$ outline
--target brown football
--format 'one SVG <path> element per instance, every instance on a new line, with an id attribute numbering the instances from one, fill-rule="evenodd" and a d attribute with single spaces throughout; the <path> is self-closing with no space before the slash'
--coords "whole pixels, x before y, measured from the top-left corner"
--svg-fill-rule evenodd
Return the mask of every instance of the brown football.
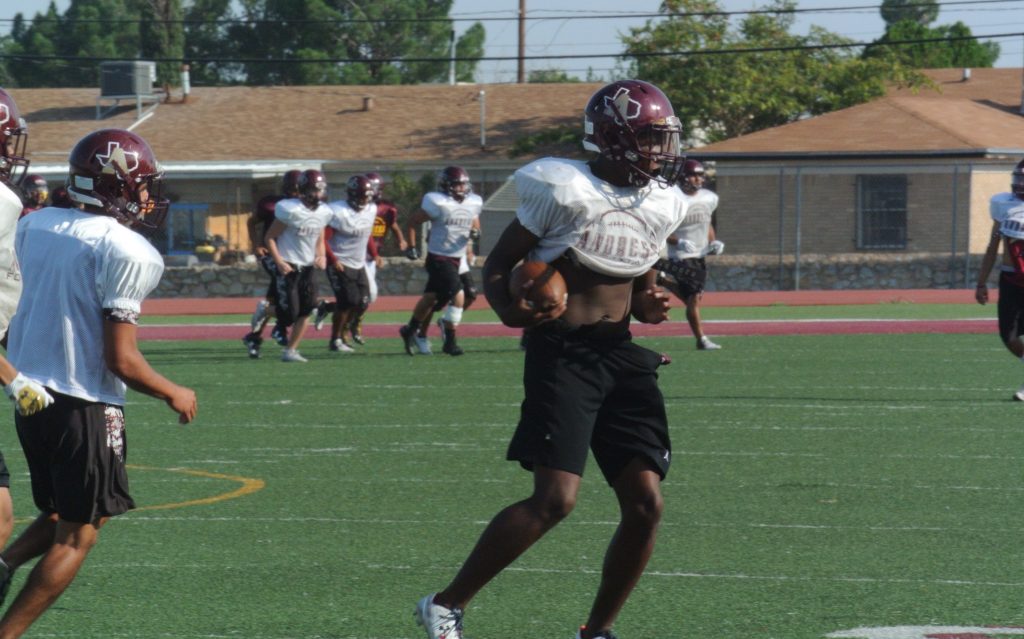
<path id="1" fill-rule="evenodd" d="M 565 280 L 559 271 L 547 263 L 538 261 L 528 261 L 520 264 L 512 270 L 510 278 L 510 294 L 514 297 L 518 297 L 522 285 L 529 280 L 533 280 L 534 284 L 530 288 L 525 299 L 536 307 L 545 308 L 559 304 L 565 299 L 567 292 Z"/>

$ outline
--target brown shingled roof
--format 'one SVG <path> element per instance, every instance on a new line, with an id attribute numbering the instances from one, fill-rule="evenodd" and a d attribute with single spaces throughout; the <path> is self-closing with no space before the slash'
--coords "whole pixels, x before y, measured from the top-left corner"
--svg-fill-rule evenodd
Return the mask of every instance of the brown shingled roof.
<path id="1" fill-rule="evenodd" d="M 162 162 L 309 160 L 338 161 L 359 160 L 414 161 L 506 159 L 508 148 L 521 136 L 559 125 L 582 125 L 582 110 L 599 83 L 564 84 L 260 87 L 222 87 L 194 88 L 187 103 L 160 103 L 151 116 L 133 129 L 151 142 Z M 9 89 L 30 127 L 30 157 L 39 163 L 64 160 L 72 144 L 83 135 L 98 128 L 131 126 L 137 114 L 134 103 L 117 110 L 111 118 L 95 120 L 98 88 L 81 89 Z M 480 148 L 481 91 L 485 92 L 486 150 Z M 364 111 L 364 97 L 372 96 L 373 108 Z"/>

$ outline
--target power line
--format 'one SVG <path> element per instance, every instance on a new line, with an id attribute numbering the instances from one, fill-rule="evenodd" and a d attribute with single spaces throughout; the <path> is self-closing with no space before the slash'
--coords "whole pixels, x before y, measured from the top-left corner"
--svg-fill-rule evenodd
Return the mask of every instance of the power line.
<path id="1" fill-rule="evenodd" d="M 863 42 L 726 49 L 707 49 L 697 50 L 618 53 L 538 55 L 528 56 L 484 56 L 476 58 L 461 57 L 369 58 L 313 58 L 305 59 L 283 58 L 189 58 L 185 61 L 194 64 L 348 64 L 353 63 L 376 64 L 403 63 L 447 63 L 453 60 L 460 62 L 535 60 L 550 60 L 612 58 L 643 58 L 732 55 L 843 49 L 873 46 L 905 46 L 909 45 L 972 40 L 1014 38 L 1024 36 L 1023 32 L 983 35 L 955 36 L 882 42 Z M 5 59 L 31 62 L 68 61 L 94 64 L 99 62 L 122 61 L 133 61 L 137 58 L 106 56 L 101 57 L 22 54 L 0 54 L 0 60 Z M 181 63 L 183 58 L 151 58 L 147 60 L 159 63 Z"/>
<path id="2" fill-rule="evenodd" d="M 204 25 L 227 25 L 240 24 L 253 25 L 352 24 L 378 24 L 480 22 L 504 22 L 521 20 L 519 16 L 503 17 L 489 17 L 383 18 L 379 19 L 363 18 L 342 18 L 330 20 L 318 19 L 247 19 L 239 18 L 208 20 L 169 19 L 115 18 L 78 19 L 62 17 L 50 18 L 38 14 L 30 22 L 73 24 L 136 24 L 143 22 L 158 24 Z M 741 15 L 825 13 L 879 10 L 880 4 L 813 8 L 759 9 L 729 11 L 655 13 L 613 13 L 603 14 L 590 12 L 547 16 L 527 15 L 522 18 L 528 21 L 578 20 L 602 20 L 652 18 L 728 17 Z M 948 2 L 929 2 L 909 3 L 903 6 L 910 8 L 917 6 L 933 6 L 946 7 L 1020 3 L 1024 0 L 955 0 Z M 0 18 L 0 23 L 14 23 L 18 18 Z"/>

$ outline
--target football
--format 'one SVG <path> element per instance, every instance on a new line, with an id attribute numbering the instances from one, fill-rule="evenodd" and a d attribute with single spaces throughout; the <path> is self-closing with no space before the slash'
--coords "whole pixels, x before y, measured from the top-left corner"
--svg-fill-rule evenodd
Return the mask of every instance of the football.
<path id="1" fill-rule="evenodd" d="M 534 281 L 525 298 L 531 305 L 540 308 L 545 308 L 557 305 L 565 300 L 567 295 L 567 289 L 565 281 L 560 272 L 549 264 L 538 261 L 529 261 L 521 263 L 511 271 L 509 289 L 513 298 L 518 297 L 521 288 L 524 283 L 530 280 Z"/>

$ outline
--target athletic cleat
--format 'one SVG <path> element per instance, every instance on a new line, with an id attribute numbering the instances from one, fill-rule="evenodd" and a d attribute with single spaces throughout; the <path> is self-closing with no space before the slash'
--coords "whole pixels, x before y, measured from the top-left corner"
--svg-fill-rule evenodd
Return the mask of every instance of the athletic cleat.
<path id="1" fill-rule="evenodd" d="M 416 346 L 415 341 L 416 333 L 409 325 L 402 325 L 399 330 L 400 335 L 403 341 L 404 350 L 408 355 L 413 356 L 415 353 Z"/>
<path id="2" fill-rule="evenodd" d="M 445 324 L 443 319 L 439 318 L 436 323 L 440 331 L 440 336 L 443 342 L 447 342 L 449 338 L 448 337 Z"/>
<path id="3" fill-rule="evenodd" d="M 258 331 L 266 315 L 266 311 L 269 305 L 266 299 L 259 301 L 251 317 L 251 331 L 254 332 Z"/>
<path id="4" fill-rule="evenodd" d="M 2 607 L 10 588 L 13 576 L 14 570 L 9 567 L 1 558 L 0 560 L 0 607 Z"/>
<path id="5" fill-rule="evenodd" d="M 718 350 L 722 348 L 721 346 L 711 341 L 708 337 L 704 336 L 698 341 L 697 346 L 697 350 Z"/>
<path id="6" fill-rule="evenodd" d="M 1024 386 L 1023 386 L 1014 394 L 1012 399 L 1015 401 L 1024 401 Z"/>
<path id="7" fill-rule="evenodd" d="M 448 608 L 434 603 L 434 594 L 430 594 L 420 600 L 417 604 L 414 614 L 417 624 L 423 626 L 429 639 L 463 639 L 462 630 L 463 611 L 458 608 Z"/>
<path id="8" fill-rule="evenodd" d="M 260 349 L 263 339 L 255 333 L 249 333 L 242 338 L 242 341 L 248 350 L 249 357 L 257 360 L 260 356 Z"/>
<path id="9" fill-rule="evenodd" d="M 362 335 L 361 326 L 362 328 L 362 318 L 360 317 L 351 321 L 349 328 L 350 333 L 353 341 L 360 345 L 364 345 L 365 341 Z"/>
<path id="10" fill-rule="evenodd" d="M 603 630 L 605 631 L 600 631 L 593 636 L 593 639 L 617 639 L 617 636 L 610 630 Z M 585 626 L 582 626 L 576 635 L 576 639 L 582 639 L 582 634 L 585 629 Z"/>
<path id="11" fill-rule="evenodd" d="M 318 304 L 315 312 L 314 321 L 314 328 L 318 331 L 322 329 L 325 320 L 327 316 L 326 301 L 322 299 Z"/>
<path id="12" fill-rule="evenodd" d="M 288 340 L 287 333 L 287 329 L 279 325 L 275 325 L 271 332 L 271 337 L 281 346 L 287 346 Z"/>
<path id="13" fill-rule="evenodd" d="M 428 338 L 421 336 L 417 334 L 414 338 L 417 349 L 419 354 L 426 355 L 432 355 L 432 349 Z"/>
<path id="14" fill-rule="evenodd" d="M 298 351 L 294 349 L 289 349 L 287 348 L 282 351 L 281 360 L 284 362 L 299 362 L 304 363 L 309 361 L 301 355 Z"/>
<path id="15" fill-rule="evenodd" d="M 336 338 L 330 343 L 329 350 L 333 352 L 348 353 L 356 352 L 356 351 L 341 338 Z"/>
<path id="16" fill-rule="evenodd" d="M 464 350 L 460 347 L 453 340 L 445 343 L 442 348 L 443 352 L 449 355 L 454 356 L 460 356 L 464 354 Z"/>

